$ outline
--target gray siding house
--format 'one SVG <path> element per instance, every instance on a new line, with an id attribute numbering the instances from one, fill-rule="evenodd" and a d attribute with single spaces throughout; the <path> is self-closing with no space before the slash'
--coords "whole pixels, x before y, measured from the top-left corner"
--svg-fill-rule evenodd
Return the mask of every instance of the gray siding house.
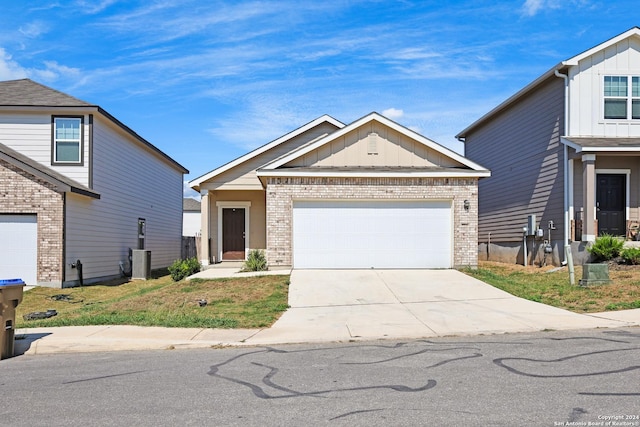
<path id="1" fill-rule="evenodd" d="M 0 242 L 0 279 L 20 278 L 30 285 L 66 287 L 118 277 L 131 268 L 128 257 L 130 249 L 143 249 L 151 251 L 151 268 L 164 268 L 180 257 L 182 228 L 182 179 L 187 170 L 99 106 L 83 101 L 30 80 L 0 81 Z"/>
<path id="2" fill-rule="evenodd" d="M 640 183 L 640 29 L 636 27 L 558 64 L 458 134 L 457 138 L 465 143 L 465 157 L 488 167 L 493 176 L 479 182 L 479 259 L 524 263 L 525 247 L 528 263 L 562 263 L 565 259 L 565 246 L 572 245 L 574 255 L 579 262 L 588 258 L 583 248 L 598 236 L 606 233 L 635 239 L 640 223 L 639 205 Z M 530 215 L 535 215 L 536 225 L 525 231 Z"/>

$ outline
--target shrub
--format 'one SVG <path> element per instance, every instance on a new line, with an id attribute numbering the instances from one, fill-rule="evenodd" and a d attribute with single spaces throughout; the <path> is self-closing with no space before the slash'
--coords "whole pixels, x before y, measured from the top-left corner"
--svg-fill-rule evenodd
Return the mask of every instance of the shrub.
<path id="1" fill-rule="evenodd" d="M 638 265 L 640 264 L 640 248 L 632 247 L 631 248 L 627 248 L 621 251 L 621 256 L 625 262 L 625 263 L 629 264 Z"/>
<path id="2" fill-rule="evenodd" d="M 195 257 L 184 260 L 175 260 L 173 264 L 168 267 L 171 277 L 174 281 L 179 281 L 186 277 L 196 273 L 201 270 L 201 266 L 198 260 Z"/>
<path id="3" fill-rule="evenodd" d="M 604 234 L 596 239 L 594 243 L 586 249 L 594 257 L 596 261 L 607 261 L 619 256 L 625 242 L 620 238 L 608 234 Z"/>
<path id="4" fill-rule="evenodd" d="M 244 264 L 243 271 L 263 271 L 267 270 L 267 263 L 264 251 L 258 249 L 254 249 L 249 252 L 247 259 Z"/>

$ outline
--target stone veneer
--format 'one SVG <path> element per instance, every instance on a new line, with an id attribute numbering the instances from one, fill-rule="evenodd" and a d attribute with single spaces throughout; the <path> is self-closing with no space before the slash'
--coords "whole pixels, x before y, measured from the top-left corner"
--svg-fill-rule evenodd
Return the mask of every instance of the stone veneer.
<path id="1" fill-rule="evenodd" d="M 267 258 L 270 265 L 292 265 L 292 209 L 294 200 L 333 199 L 404 200 L 453 200 L 453 261 L 454 267 L 477 266 L 478 194 L 478 178 L 352 178 L 298 177 L 290 178 L 272 177 L 267 179 L 266 198 L 267 226 Z M 464 200 L 469 200 L 470 206 L 468 211 L 464 209 Z"/>
<path id="2" fill-rule="evenodd" d="M 0 159 L 0 214 L 37 214 L 38 249 L 37 264 L 37 283 L 60 287 L 63 280 L 63 257 L 64 195 L 56 191 L 53 185 L 26 172 Z"/>

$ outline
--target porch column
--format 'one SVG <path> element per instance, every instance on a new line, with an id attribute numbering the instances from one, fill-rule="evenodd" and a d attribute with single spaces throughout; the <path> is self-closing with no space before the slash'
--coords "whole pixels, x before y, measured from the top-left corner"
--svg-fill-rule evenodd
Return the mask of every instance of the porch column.
<path id="1" fill-rule="evenodd" d="M 583 170 L 583 214 L 582 237 L 582 241 L 595 241 L 596 235 L 596 227 L 595 223 L 596 217 L 596 202 L 595 198 L 596 194 L 595 188 L 596 182 L 595 166 L 596 156 L 595 154 L 582 154 Z"/>
<path id="2" fill-rule="evenodd" d="M 200 261 L 203 266 L 210 265 L 210 247 L 209 243 L 210 237 L 210 199 L 208 190 L 201 190 L 201 236 Z"/>

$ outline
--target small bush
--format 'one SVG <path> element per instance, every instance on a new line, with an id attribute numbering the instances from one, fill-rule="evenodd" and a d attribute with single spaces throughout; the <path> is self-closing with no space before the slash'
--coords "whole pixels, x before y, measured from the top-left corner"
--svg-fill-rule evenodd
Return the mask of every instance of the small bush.
<path id="1" fill-rule="evenodd" d="M 596 261 L 607 261 L 619 256 L 625 242 L 620 238 L 606 234 L 605 234 L 595 239 L 595 243 L 587 248 L 588 252 L 594 257 Z"/>
<path id="2" fill-rule="evenodd" d="M 201 270 L 201 266 L 198 260 L 195 257 L 184 260 L 175 260 L 173 264 L 168 267 L 171 277 L 174 281 L 179 281 L 187 277 L 200 271 Z"/>
<path id="3" fill-rule="evenodd" d="M 632 247 L 631 248 L 627 248 L 622 250 L 620 255 L 625 262 L 625 263 L 635 265 L 639 265 L 640 263 L 640 248 Z"/>
<path id="4" fill-rule="evenodd" d="M 267 270 L 267 264 L 266 257 L 263 250 L 255 249 L 249 252 L 247 259 L 244 264 L 243 271 L 263 271 Z"/>

